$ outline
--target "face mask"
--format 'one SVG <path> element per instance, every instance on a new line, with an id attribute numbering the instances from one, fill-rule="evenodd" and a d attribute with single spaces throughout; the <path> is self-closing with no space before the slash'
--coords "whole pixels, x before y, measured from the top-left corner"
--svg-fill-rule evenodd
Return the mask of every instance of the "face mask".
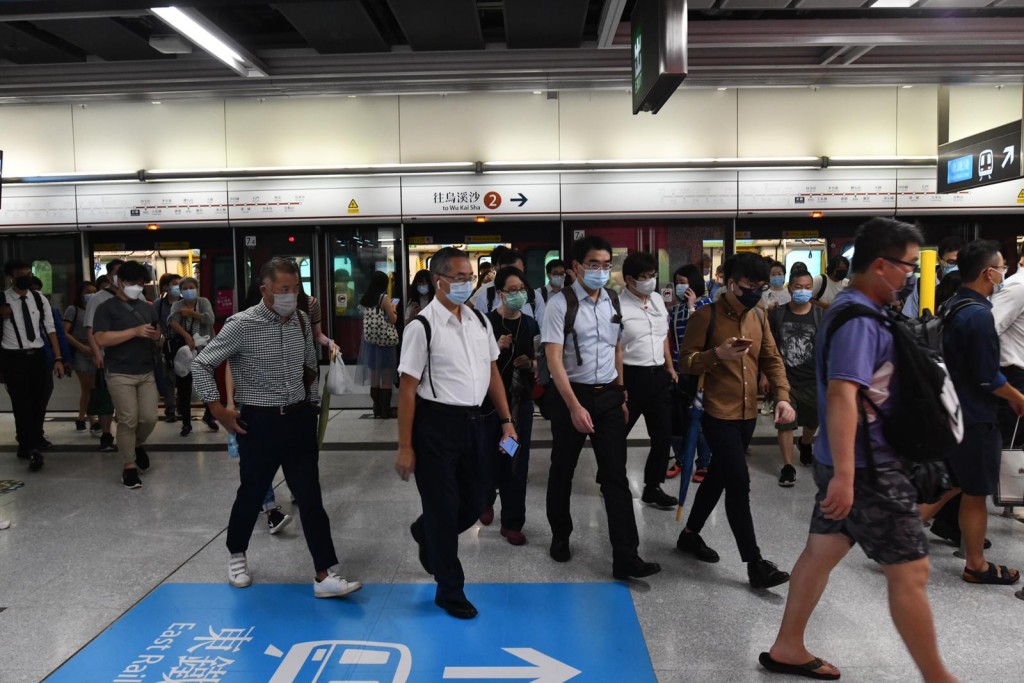
<path id="1" fill-rule="evenodd" d="M 171 296 L 177 297 L 181 297 L 181 293 L 180 286 L 176 285 L 170 288 L 170 292 Z"/>
<path id="2" fill-rule="evenodd" d="M 416 286 L 416 291 L 422 296 L 426 296 L 429 292 L 429 286 L 421 284 Z"/>
<path id="3" fill-rule="evenodd" d="M 812 290 L 799 289 L 792 292 L 792 298 L 795 303 L 800 304 L 804 304 L 809 303 L 812 298 Z"/>
<path id="4" fill-rule="evenodd" d="M 505 295 L 505 304 L 510 310 L 517 311 L 522 309 L 527 302 L 528 298 L 527 293 L 524 291 Z"/>
<path id="5" fill-rule="evenodd" d="M 610 278 L 610 271 L 606 271 L 599 269 L 584 269 L 583 282 L 587 289 L 594 290 L 604 288 Z"/>
<path id="6" fill-rule="evenodd" d="M 945 275 L 958 270 L 958 265 L 943 265 L 942 268 L 943 275 Z"/>
<path id="7" fill-rule="evenodd" d="M 757 289 L 750 290 L 737 286 L 738 292 L 736 296 L 742 306 L 747 309 L 754 308 L 761 300 L 762 296 L 762 292 Z"/>
<path id="8" fill-rule="evenodd" d="M 273 303 L 272 308 L 280 316 L 287 318 L 295 312 L 297 305 L 297 293 L 284 293 L 282 294 L 273 294 Z"/>
<path id="9" fill-rule="evenodd" d="M 998 283 L 993 283 L 994 288 L 993 291 L 993 295 L 999 292 L 1004 288 L 1005 284 L 1005 274 L 1001 274 L 1002 280 Z"/>
<path id="10" fill-rule="evenodd" d="M 835 271 L 835 276 L 837 279 L 837 281 L 841 281 L 847 278 L 848 274 L 848 270 Z"/>
<path id="11" fill-rule="evenodd" d="M 675 284 L 675 294 L 680 300 L 684 300 L 686 293 L 691 287 L 687 284 Z"/>
<path id="12" fill-rule="evenodd" d="M 771 286 L 777 289 L 782 288 L 785 284 L 785 276 L 770 276 L 770 282 Z"/>
<path id="13" fill-rule="evenodd" d="M 656 288 L 657 284 L 656 278 L 652 278 L 647 280 L 639 280 L 635 281 L 635 287 L 637 291 L 646 296 L 648 296 L 653 293 Z"/>
<path id="14" fill-rule="evenodd" d="M 453 304 L 460 305 L 464 303 L 468 300 L 473 290 L 473 282 L 451 282 L 447 297 Z"/>
<path id="15" fill-rule="evenodd" d="M 188 301 L 195 301 L 198 297 L 198 290 L 194 289 L 189 289 L 187 290 L 183 290 L 180 294 L 183 300 Z"/>
<path id="16" fill-rule="evenodd" d="M 22 290 L 26 290 L 30 289 L 31 285 L 31 276 L 19 276 L 14 278 L 14 285 L 16 289 Z"/>
<path id="17" fill-rule="evenodd" d="M 95 293 L 89 293 L 83 295 L 83 300 L 86 306 L 88 305 L 91 300 L 95 295 Z"/>
<path id="18" fill-rule="evenodd" d="M 128 299 L 137 300 L 141 298 L 143 293 L 143 289 L 144 289 L 142 285 L 128 285 L 124 288 L 124 292 Z"/>
<path id="19" fill-rule="evenodd" d="M 552 275 L 549 279 L 549 283 L 552 288 L 559 289 L 563 287 L 565 282 L 565 275 Z"/>

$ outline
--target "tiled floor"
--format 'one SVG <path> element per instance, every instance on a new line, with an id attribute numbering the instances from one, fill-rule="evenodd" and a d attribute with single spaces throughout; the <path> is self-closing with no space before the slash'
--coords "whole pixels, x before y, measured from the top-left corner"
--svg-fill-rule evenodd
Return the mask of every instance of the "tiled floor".
<path id="1" fill-rule="evenodd" d="M 163 582 L 222 582 L 225 578 L 224 526 L 237 482 L 237 465 L 226 457 L 224 433 L 211 434 L 201 423 L 190 438 L 180 438 L 177 426 L 160 424 L 151 440 L 153 467 L 140 491 L 120 487 L 118 455 L 93 452 L 97 439 L 76 432 L 67 413 L 47 423 L 47 435 L 56 445 L 41 473 L 31 475 L 13 454 L 13 418 L 0 414 L 0 478 L 25 480 L 25 487 L 0 496 L 0 515 L 14 524 L 0 535 L 0 620 L 0 682 L 40 681 Z M 723 556 L 720 565 L 704 565 L 676 554 L 673 543 L 680 529 L 672 513 L 647 508 L 638 501 L 645 448 L 630 448 L 630 469 L 644 558 L 662 563 L 662 573 L 632 587 L 633 600 L 660 683 L 769 680 L 756 664 L 757 653 L 770 644 L 781 617 L 786 588 L 760 593 L 750 589 L 720 506 L 703 535 Z M 407 528 L 419 508 L 414 484 L 401 482 L 392 470 L 395 423 L 362 419 L 359 411 L 340 411 L 332 419 L 321 458 L 322 484 L 344 575 L 370 583 L 425 583 Z M 573 560 L 564 566 L 549 560 L 546 550 L 550 540 L 543 505 L 549 449 L 541 447 L 533 455 L 528 502 L 528 545 L 515 549 L 499 537 L 497 526 L 472 528 L 461 538 L 461 555 L 470 582 L 586 582 L 611 580 L 605 516 L 595 482 L 593 458 L 584 456 L 575 482 Z M 1010 588 L 970 586 L 959 579 L 960 562 L 943 542 L 933 544 L 933 578 L 929 588 L 944 656 L 963 681 L 1018 680 L 1024 667 L 1020 636 L 1024 607 Z M 856 548 L 836 572 L 812 625 L 809 646 L 841 667 L 847 681 L 912 681 L 917 677 L 888 617 L 884 581 L 876 567 Z M 803 469 L 793 490 L 776 487 L 777 459 L 764 424 L 751 458 L 754 517 L 764 555 L 788 570 L 803 546 L 812 498 L 812 480 Z M 311 580 L 311 566 L 297 523 L 274 538 L 258 527 L 249 554 L 256 582 L 291 583 Z M 1024 524 L 992 514 L 990 522 L 991 558 L 1024 566 Z M 543 442 L 551 438 L 547 424 L 539 420 L 534 439 Z M 277 489 L 287 511 L 289 497 L 283 482 Z"/>

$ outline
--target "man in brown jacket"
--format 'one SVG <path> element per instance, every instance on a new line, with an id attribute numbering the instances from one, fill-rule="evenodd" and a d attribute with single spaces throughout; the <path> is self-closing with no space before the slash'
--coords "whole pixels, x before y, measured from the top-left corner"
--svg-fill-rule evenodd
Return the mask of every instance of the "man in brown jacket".
<path id="1" fill-rule="evenodd" d="M 784 366 L 759 303 L 769 275 L 767 262 L 754 253 L 740 253 L 729 257 L 724 264 L 725 292 L 711 305 L 699 309 L 688 324 L 679 357 L 680 373 L 704 375 L 704 400 L 703 432 L 714 455 L 706 477 L 698 489 L 687 523 L 677 542 L 677 548 L 706 562 L 719 562 L 719 554 L 707 546 L 699 533 L 724 492 L 726 496 L 726 514 L 743 561 L 747 563 L 749 581 L 755 588 L 769 588 L 787 582 L 790 575 L 762 557 L 757 544 L 750 507 L 750 479 L 745 455 L 756 425 L 758 372 L 762 372 L 768 377 L 777 400 L 775 412 L 775 423 L 791 423 L 796 416 L 789 400 L 789 387 Z"/>

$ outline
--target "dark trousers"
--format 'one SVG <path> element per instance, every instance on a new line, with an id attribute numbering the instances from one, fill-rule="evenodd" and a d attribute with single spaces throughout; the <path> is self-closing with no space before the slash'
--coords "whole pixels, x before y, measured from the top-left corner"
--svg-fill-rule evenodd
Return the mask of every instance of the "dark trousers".
<path id="1" fill-rule="evenodd" d="M 603 495 L 614 559 L 628 560 L 637 556 L 639 541 L 634 513 L 632 496 L 626 474 L 626 423 L 622 409 L 623 395 L 618 391 L 595 392 L 589 385 L 574 385 L 573 390 L 582 406 L 590 413 L 595 431 L 589 435 L 598 467 L 598 477 Z M 573 476 L 583 446 L 588 435 L 577 431 L 572 423 L 569 410 L 559 392 L 553 386 L 545 396 L 550 417 L 553 442 L 547 492 L 547 516 L 554 538 L 568 538 L 573 530 L 570 503 Z"/>
<path id="2" fill-rule="evenodd" d="M 703 433 L 714 455 L 705 478 L 698 488 L 686 526 L 694 533 L 699 533 L 724 492 L 726 497 L 726 515 L 743 561 L 747 563 L 761 558 L 756 540 L 750 506 L 750 478 L 745 454 L 754 432 L 757 419 L 741 420 L 723 420 L 715 418 L 705 413 L 702 420 Z"/>
<path id="3" fill-rule="evenodd" d="M 191 420 L 191 414 L 193 387 L 193 375 L 190 373 L 184 377 L 174 374 L 177 397 L 177 406 L 178 414 L 181 418 L 183 424 L 188 424 Z M 203 420 L 208 419 L 211 415 L 208 408 L 204 410 Z M 172 416 L 174 413 L 173 409 L 165 407 L 165 413 Z"/>
<path id="4" fill-rule="evenodd" d="M 241 481 L 231 512 L 227 536 L 227 546 L 230 553 L 245 552 L 268 490 L 278 468 L 282 468 L 285 479 L 299 509 L 306 542 L 318 573 L 338 564 L 327 514 L 323 506 L 318 467 L 317 424 L 320 410 L 311 405 L 286 415 L 260 411 L 247 407 L 242 408 L 241 417 L 247 433 L 238 435 L 240 474 Z"/>
<path id="5" fill-rule="evenodd" d="M 485 497 L 485 506 L 493 506 L 500 491 L 501 499 L 501 527 L 520 532 L 525 524 L 526 512 L 526 493 L 529 467 L 534 405 L 532 401 L 528 400 L 519 405 L 515 426 L 520 446 L 513 458 L 498 449 L 497 444 L 503 435 L 498 414 L 494 411 L 484 417 L 484 448 L 481 460 L 481 482 Z"/>
<path id="6" fill-rule="evenodd" d="M 464 598 L 465 575 L 458 557 L 458 535 L 476 523 L 483 509 L 483 491 L 480 484 L 480 461 L 486 452 L 483 439 L 483 422 L 478 410 L 458 407 L 420 399 L 416 404 L 412 438 L 415 455 L 415 481 L 420 495 L 423 513 L 414 523 L 417 536 L 423 538 L 437 585 L 437 596 L 444 600 Z"/>
<path id="7" fill-rule="evenodd" d="M 3 350 L 0 355 L 2 359 L 6 390 L 10 397 L 15 420 L 18 453 L 25 456 L 42 444 L 43 437 L 43 425 L 46 407 L 53 386 L 44 352 L 40 350 L 31 352 Z"/>
<path id="8" fill-rule="evenodd" d="M 624 369 L 624 383 L 628 393 L 629 422 L 626 429 L 627 436 L 640 417 L 644 417 L 651 444 L 644 471 L 644 487 L 659 487 L 665 480 L 671 450 L 672 428 L 672 405 L 671 379 L 663 366 L 643 367 L 626 365 Z"/>

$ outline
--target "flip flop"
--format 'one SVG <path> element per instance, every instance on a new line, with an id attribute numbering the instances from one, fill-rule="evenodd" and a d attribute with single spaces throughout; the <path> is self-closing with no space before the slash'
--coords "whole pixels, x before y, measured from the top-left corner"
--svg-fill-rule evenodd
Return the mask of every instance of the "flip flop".
<path id="1" fill-rule="evenodd" d="M 816 658 L 802 665 L 794 665 L 778 662 L 772 659 L 768 652 L 762 652 L 759 657 L 760 664 L 769 672 L 803 677 L 819 680 L 840 680 L 840 674 L 823 673 L 816 671 L 827 664 L 823 659 Z"/>
<path id="2" fill-rule="evenodd" d="M 962 575 L 963 581 L 971 583 L 993 585 L 1011 585 L 1016 583 L 1020 578 L 1020 572 L 1016 570 L 1012 570 L 1005 566 L 995 564 L 989 561 L 987 570 L 971 570 L 965 567 Z"/>

